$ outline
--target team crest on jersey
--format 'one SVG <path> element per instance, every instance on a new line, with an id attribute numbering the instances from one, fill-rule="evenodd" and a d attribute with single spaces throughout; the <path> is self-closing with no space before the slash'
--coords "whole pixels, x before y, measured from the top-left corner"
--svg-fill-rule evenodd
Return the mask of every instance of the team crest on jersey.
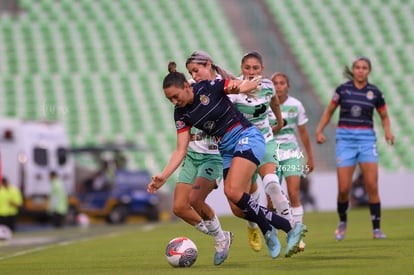
<path id="1" fill-rule="evenodd" d="M 366 97 L 368 100 L 372 100 L 374 97 L 374 95 L 373 90 L 372 92 L 371 90 L 367 92 Z"/>
<path id="2" fill-rule="evenodd" d="M 200 95 L 200 100 L 201 104 L 206 105 L 208 105 L 210 101 L 209 97 L 205 95 Z"/>
<path id="3" fill-rule="evenodd" d="M 294 118 L 295 116 L 295 110 L 294 109 L 290 109 L 288 112 L 288 118 Z"/>
<path id="4" fill-rule="evenodd" d="M 175 123 L 176 125 L 176 129 L 179 130 L 185 128 L 185 123 L 182 121 L 177 121 Z"/>

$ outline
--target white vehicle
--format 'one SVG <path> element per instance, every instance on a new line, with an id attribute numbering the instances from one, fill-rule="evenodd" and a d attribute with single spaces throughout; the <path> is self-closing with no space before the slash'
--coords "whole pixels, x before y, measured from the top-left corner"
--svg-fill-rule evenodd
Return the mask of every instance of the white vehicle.
<path id="1" fill-rule="evenodd" d="M 18 119 L 0 118 L 0 147 L 3 176 L 7 178 L 10 184 L 14 185 L 21 190 L 24 200 L 24 204 L 22 212 L 44 213 L 47 208 L 50 187 L 49 172 L 55 170 L 63 182 L 68 195 L 74 191 L 74 161 L 72 156 L 66 153 L 70 146 L 69 140 L 65 128 L 61 123 L 55 122 L 29 121 Z"/>

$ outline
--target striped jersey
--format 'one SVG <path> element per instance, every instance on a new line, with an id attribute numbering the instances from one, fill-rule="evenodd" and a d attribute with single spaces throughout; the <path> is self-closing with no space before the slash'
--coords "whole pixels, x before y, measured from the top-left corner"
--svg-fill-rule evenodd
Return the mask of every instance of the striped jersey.
<path id="1" fill-rule="evenodd" d="M 251 123 L 245 118 L 241 112 L 237 110 L 228 97 L 224 90 L 230 80 L 206 80 L 192 84 L 194 96 L 193 102 L 183 107 L 176 106 L 174 110 L 174 116 L 177 132 L 189 131 L 192 126 L 193 126 L 205 132 L 206 134 L 219 139 L 227 132 L 236 125 L 240 125 L 244 127 L 250 127 Z"/>
<path id="2" fill-rule="evenodd" d="M 217 142 L 215 138 L 210 136 L 209 136 L 201 130 L 198 129 L 194 127 L 192 127 L 190 131 L 191 137 L 188 147 L 188 150 L 194 152 L 204 154 L 219 154 Z M 194 79 L 190 79 L 187 81 L 191 84 L 192 84 L 196 83 Z M 216 74 L 216 79 L 222 79 L 221 75 Z"/>
<path id="3" fill-rule="evenodd" d="M 374 128 L 373 121 L 373 112 L 375 108 L 379 112 L 387 107 L 382 93 L 377 87 L 369 83 L 364 88 L 360 89 L 356 88 L 353 81 L 348 81 L 337 87 L 331 101 L 333 104 L 340 105 L 340 113 L 339 117 L 338 128 L 361 128 L 372 129 Z"/>
<path id="4" fill-rule="evenodd" d="M 273 133 L 269 121 L 268 116 L 268 112 L 272 112 L 270 108 L 270 104 L 271 98 L 275 95 L 275 91 L 273 83 L 268 79 L 262 79 L 259 91 L 255 94 L 255 98 L 246 96 L 245 94 L 233 94 L 227 95 L 230 99 L 235 105 L 237 109 L 241 111 L 248 120 L 253 124 L 260 129 L 265 138 L 266 142 L 273 140 Z"/>
<path id="5" fill-rule="evenodd" d="M 304 107 L 302 103 L 297 99 L 293 97 L 288 95 L 286 101 L 280 105 L 282 116 L 285 124 L 281 130 L 274 136 L 277 144 L 278 144 L 278 153 L 277 151 L 278 160 L 283 160 L 294 157 L 297 157 L 301 153 L 297 150 L 300 150 L 297 140 L 296 134 L 297 126 L 303 125 L 307 123 L 309 119 L 308 118 Z M 273 112 L 269 112 L 269 120 L 272 125 L 277 123 L 276 118 Z"/>

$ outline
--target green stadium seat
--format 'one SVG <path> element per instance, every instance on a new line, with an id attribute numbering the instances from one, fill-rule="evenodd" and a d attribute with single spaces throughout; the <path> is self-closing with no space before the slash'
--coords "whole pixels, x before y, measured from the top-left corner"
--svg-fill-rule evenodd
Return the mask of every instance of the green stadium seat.
<path id="1" fill-rule="evenodd" d="M 224 17 L 216 15 L 221 13 L 218 1 L 201 2 L 202 9 L 194 12 L 198 5 L 181 0 L 165 1 L 80 1 L 64 0 L 56 1 L 44 0 L 34 1 L 22 0 L 18 3 L 26 10 L 25 16 L 16 21 L 6 16 L 1 17 L 0 30 L 6 55 L 4 63 L 7 68 L 7 78 L 2 71 L 0 96 L 7 102 L 0 114 L 14 117 L 21 116 L 28 119 L 59 119 L 65 122 L 72 141 L 77 144 L 95 144 L 99 142 L 98 137 L 107 138 L 122 136 L 132 137 L 152 129 L 152 124 L 168 130 L 155 138 L 150 135 L 147 139 L 154 161 L 151 165 L 156 165 L 157 169 L 167 162 L 166 151 L 170 151 L 175 145 L 171 138 L 176 136 L 171 121 L 172 109 L 169 102 L 163 98 L 160 83 L 166 72 L 166 64 L 170 59 L 182 63 L 187 55 L 195 49 L 207 50 L 224 68 L 237 72 L 242 51 Z M 57 112 L 43 112 L 39 95 L 44 96 L 45 104 L 57 106 L 66 106 L 70 111 L 63 115 Z M 209 38 L 193 39 L 194 35 L 205 30 L 205 26 L 209 26 Z M 20 79 L 23 99 L 10 92 L 16 90 L 16 79 Z M 144 157 L 133 157 L 143 167 L 147 165 Z M 21 45 L 24 56 L 16 49 L 16 44 Z M 150 112 L 151 109 L 161 110 L 156 112 Z M 36 81 L 40 77 L 40 84 Z"/>

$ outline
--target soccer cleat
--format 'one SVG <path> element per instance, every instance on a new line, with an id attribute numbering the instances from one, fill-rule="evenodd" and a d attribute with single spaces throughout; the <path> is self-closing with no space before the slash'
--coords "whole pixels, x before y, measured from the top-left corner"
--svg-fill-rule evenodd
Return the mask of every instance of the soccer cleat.
<path id="1" fill-rule="evenodd" d="M 373 238 L 376 239 L 385 239 L 386 237 L 386 235 L 382 233 L 381 229 L 377 228 L 379 229 L 374 229 L 373 232 Z"/>
<path id="2" fill-rule="evenodd" d="M 335 231 L 335 239 L 338 241 L 340 241 L 344 239 L 345 237 L 346 230 L 347 226 L 347 223 L 345 222 L 340 222 L 338 226 Z"/>
<path id="3" fill-rule="evenodd" d="M 305 250 L 306 244 L 303 240 L 300 240 L 299 244 L 298 249 L 299 252 L 303 252 Z"/>
<path id="4" fill-rule="evenodd" d="M 273 259 L 278 257 L 280 253 L 281 249 L 281 245 L 278 239 L 276 229 L 272 227 L 272 230 L 267 231 L 265 235 L 264 234 L 264 238 L 270 254 Z"/>
<path id="5" fill-rule="evenodd" d="M 294 228 L 293 228 L 288 232 L 287 237 L 287 246 L 285 252 L 285 257 L 290 257 L 298 252 L 299 252 L 299 245 L 301 240 L 305 235 L 308 230 L 307 229 L 306 225 L 305 225 L 301 223 L 296 223 Z"/>
<path id="6" fill-rule="evenodd" d="M 262 246 L 262 244 L 260 236 L 260 231 L 258 227 L 254 228 L 252 228 L 248 227 L 248 235 L 249 243 L 252 249 L 257 252 L 261 250 Z"/>
<path id="7" fill-rule="evenodd" d="M 231 246 L 232 241 L 233 237 L 233 233 L 232 232 L 224 231 L 224 233 L 226 237 L 226 239 L 222 241 L 216 241 L 215 246 L 216 251 L 214 257 L 214 263 L 215 265 L 219 265 L 225 261 L 228 256 L 230 246 Z"/>

